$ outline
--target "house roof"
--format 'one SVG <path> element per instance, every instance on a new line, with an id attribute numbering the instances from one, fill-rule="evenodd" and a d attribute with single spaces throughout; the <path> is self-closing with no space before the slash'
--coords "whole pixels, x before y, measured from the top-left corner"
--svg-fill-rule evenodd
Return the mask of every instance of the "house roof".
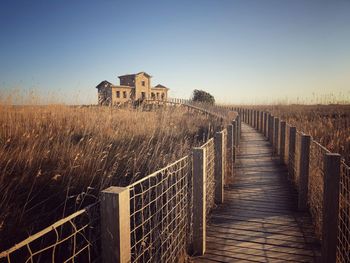
<path id="1" fill-rule="evenodd" d="M 95 87 L 97 88 L 104 87 L 108 87 L 112 86 L 112 83 L 109 82 L 105 80 L 103 81 Z"/>
<path id="2" fill-rule="evenodd" d="M 124 77 L 131 76 L 135 77 L 137 75 L 144 74 L 146 77 L 151 78 L 152 76 L 145 72 L 139 72 L 135 74 L 127 74 L 118 76 L 118 78 Z"/>
<path id="3" fill-rule="evenodd" d="M 163 85 L 159 84 L 154 87 L 152 88 L 163 89 L 170 89 L 166 87 Z"/>
<path id="4" fill-rule="evenodd" d="M 112 85 L 112 88 L 119 88 L 126 89 L 124 88 L 130 89 L 134 89 L 135 87 L 124 85 Z"/>

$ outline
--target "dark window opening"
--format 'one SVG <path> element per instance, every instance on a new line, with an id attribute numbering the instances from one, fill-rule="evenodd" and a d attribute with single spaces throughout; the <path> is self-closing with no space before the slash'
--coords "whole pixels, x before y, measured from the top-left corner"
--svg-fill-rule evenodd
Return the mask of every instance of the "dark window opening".
<path id="1" fill-rule="evenodd" d="M 125 91 L 123 91 L 123 98 L 127 98 L 127 92 Z"/>
<path id="2" fill-rule="evenodd" d="M 142 83 L 142 86 L 145 86 L 145 81 L 140 82 Z"/>
<path id="3" fill-rule="evenodd" d="M 164 100 L 165 94 L 163 93 L 162 92 L 161 99 Z"/>
<path id="4" fill-rule="evenodd" d="M 141 98 L 144 99 L 145 99 L 146 96 L 144 95 L 146 95 L 145 92 L 141 92 Z"/>
<path id="5" fill-rule="evenodd" d="M 120 98 L 120 91 L 116 91 L 116 94 L 117 98 Z"/>

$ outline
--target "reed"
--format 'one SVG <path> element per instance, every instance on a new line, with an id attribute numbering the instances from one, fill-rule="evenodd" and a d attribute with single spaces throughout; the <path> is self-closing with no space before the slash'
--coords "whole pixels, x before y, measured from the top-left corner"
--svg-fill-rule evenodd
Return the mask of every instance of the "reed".
<path id="1" fill-rule="evenodd" d="M 181 107 L 163 108 L 153 111 L 145 111 L 130 109 L 116 109 L 104 107 L 73 107 L 61 105 L 37 106 L 12 106 L 1 104 L 0 109 L 0 244 L 0 250 L 4 249 L 62 217 L 97 200 L 99 191 L 111 185 L 124 186 L 148 174 L 189 153 L 191 147 L 199 145 L 223 126 L 219 120 L 199 114 L 191 113 Z"/>
<path id="2" fill-rule="evenodd" d="M 296 126 L 298 130 L 310 135 L 322 145 L 332 152 L 341 154 L 342 156 L 349 165 L 350 161 L 350 105 L 340 105 L 335 104 L 331 105 L 288 105 L 266 106 L 254 106 L 258 109 L 271 111 L 274 116 L 277 116 L 294 126 Z"/>

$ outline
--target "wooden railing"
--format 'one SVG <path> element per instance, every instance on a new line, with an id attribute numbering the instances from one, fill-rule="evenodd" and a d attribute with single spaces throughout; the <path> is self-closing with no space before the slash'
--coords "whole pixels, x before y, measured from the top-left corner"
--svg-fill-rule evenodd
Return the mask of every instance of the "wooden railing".
<path id="1" fill-rule="evenodd" d="M 314 222 L 316 234 L 321 243 L 322 249 L 322 260 L 327 263 L 338 262 L 350 262 L 350 168 L 344 162 L 339 154 L 332 153 L 316 141 L 309 135 L 297 130 L 296 128 L 268 112 L 260 111 L 255 109 L 243 108 L 236 108 L 244 122 L 252 126 L 265 135 L 267 139 L 271 142 L 275 155 L 279 155 L 281 162 L 287 166 L 289 178 L 297 190 L 298 194 L 298 207 L 301 212 L 309 209 Z"/>

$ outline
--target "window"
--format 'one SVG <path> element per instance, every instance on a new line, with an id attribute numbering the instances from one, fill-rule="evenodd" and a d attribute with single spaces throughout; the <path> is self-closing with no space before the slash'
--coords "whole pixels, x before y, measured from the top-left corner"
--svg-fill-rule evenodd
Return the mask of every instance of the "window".
<path id="1" fill-rule="evenodd" d="M 141 82 L 142 86 L 145 86 L 145 81 L 143 81 Z"/>
<path id="2" fill-rule="evenodd" d="M 155 97 L 155 93 L 153 91 L 151 94 L 151 97 L 154 101 Z"/>
<path id="3" fill-rule="evenodd" d="M 123 91 L 123 98 L 127 98 L 127 92 L 125 91 Z"/>
<path id="4" fill-rule="evenodd" d="M 141 92 L 141 98 L 144 99 L 145 99 L 146 95 L 145 97 L 145 92 Z"/>
<path id="5" fill-rule="evenodd" d="M 156 96 L 156 98 L 159 99 L 159 93 L 157 91 Z"/>
<path id="6" fill-rule="evenodd" d="M 116 91 L 116 97 L 119 98 L 120 98 L 120 91 Z"/>
<path id="7" fill-rule="evenodd" d="M 165 94 L 163 92 L 161 95 L 161 99 L 164 100 Z"/>

